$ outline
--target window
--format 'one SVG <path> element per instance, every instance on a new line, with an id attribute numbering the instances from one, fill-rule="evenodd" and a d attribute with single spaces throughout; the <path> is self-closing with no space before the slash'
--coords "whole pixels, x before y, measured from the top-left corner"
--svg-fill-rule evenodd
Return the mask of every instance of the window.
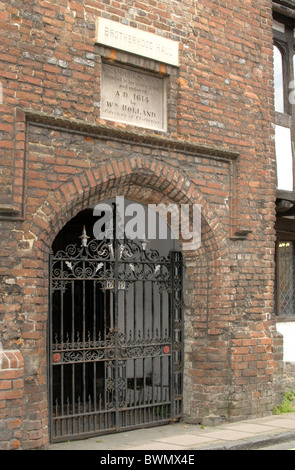
<path id="1" fill-rule="evenodd" d="M 275 135 L 276 149 L 277 171 L 277 190 L 294 192 L 294 151 L 293 142 L 295 142 L 295 131 L 293 121 L 294 106 L 295 102 L 294 95 L 295 83 L 294 79 L 295 49 L 295 23 L 290 19 L 283 19 L 280 15 L 274 19 L 273 25 L 274 37 L 274 76 L 275 98 Z"/>
<path id="2" fill-rule="evenodd" d="M 283 57 L 281 52 L 279 48 L 275 45 L 274 46 L 274 73 L 275 95 L 275 111 L 278 112 L 284 113 L 284 98 L 283 77 Z"/>
<path id="3" fill-rule="evenodd" d="M 277 266 L 276 287 L 276 314 L 282 317 L 288 317 L 295 314 L 295 252 L 294 241 L 279 241 L 277 245 L 277 258 L 276 262 Z"/>
<path id="4" fill-rule="evenodd" d="M 276 125 L 275 128 L 276 159 L 277 161 L 277 189 L 289 191 L 293 191 L 293 159 L 292 148 L 291 133 L 291 129 L 287 127 Z"/>

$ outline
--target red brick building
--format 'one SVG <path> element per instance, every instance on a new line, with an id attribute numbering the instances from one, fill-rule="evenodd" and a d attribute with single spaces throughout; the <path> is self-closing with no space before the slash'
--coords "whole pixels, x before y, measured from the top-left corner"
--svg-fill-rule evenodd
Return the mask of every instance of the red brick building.
<path id="1" fill-rule="evenodd" d="M 1 84 L 0 125 L 0 257 L 0 339 L 3 347 L 0 375 L 0 448 L 43 448 L 50 441 L 87 437 L 94 434 L 159 424 L 181 419 L 196 423 L 212 423 L 270 414 L 282 394 L 283 340 L 276 327 L 275 306 L 275 267 L 277 186 L 274 123 L 284 127 L 293 110 L 275 112 L 273 77 L 273 15 L 293 28 L 293 7 L 284 2 L 265 0 L 231 0 L 225 4 L 216 0 L 150 1 L 146 3 L 105 0 L 58 0 L 0 1 L 0 80 Z M 74 252 L 66 251 L 66 245 L 78 242 L 84 224 L 92 239 L 93 206 L 118 196 L 146 205 L 163 203 L 201 205 L 203 243 L 195 251 L 182 250 L 183 242 L 178 242 L 183 264 L 175 257 L 144 265 L 153 270 L 148 287 L 130 287 L 134 300 L 122 293 L 129 284 L 120 278 L 120 258 L 98 258 L 91 258 L 91 289 L 86 273 L 74 276 Z M 281 201 L 289 201 L 288 211 L 292 205 L 293 186 L 279 194 Z M 156 277 L 157 266 L 168 267 L 167 279 Z M 153 329 L 165 309 L 167 325 Z M 111 276 L 112 267 L 117 267 L 117 279 Z M 276 28 L 282 45 L 284 32 Z M 62 263 L 56 276 L 55 262 Z M 140 307 L 134 297 L 142 296 Z M 139 317 L 143 327 L 134 326 Z M 105 278 L 99 276 L 103 265 Z"/>

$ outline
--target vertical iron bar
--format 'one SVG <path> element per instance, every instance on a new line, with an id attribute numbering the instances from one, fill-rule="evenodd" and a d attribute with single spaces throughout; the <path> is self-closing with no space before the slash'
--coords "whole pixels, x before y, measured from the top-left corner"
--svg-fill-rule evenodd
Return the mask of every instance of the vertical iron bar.
<path id="1" fill-rule="evenodd" d="M 74 334 L 75 328 L 75 283 L 73 280 L 71 283 L 71 299 L 72 305 L 71 305 L 72 323 L 71 321 L 72 325 L 71 340 L 73 344 L 75 340 L 75 332 Z"/>
<path id="2" fill-rule="evenodd" d="M 155 334 L 155 330 L 154 313 L 154 283 L 155 282 L 151 281 L 151 335 L 153 340 L 154 340 Z"/>
<path id="3" fill-rule="evenodd" d="M 71 283 L 71 313 L 72 317 L 71 321 L 72 325 L 71 338 L 72 343 L 74 343 L 75 339 L 75 287 L 75 283 L 73 280 Z M 72 364 L 71 369 L 71 375 L 72 399 L 72 415 L 76 414 L 75 413 L 75 364 Z M 72 418 L 72 428 L 73 435 L 75 432 L 75 420 L 76 419 Z"/>
<path id="4" fill-rule="evenodd" d="M 86 334 L 86 292 L 85 279 L 83 279 L 82 284 L 82 294 L 83 298 L 82 305 L 82 343 L 85 348 Z M 86 422 L 86 415 L 85 417 L 86 409 L 86 368 L 85 361 L 82 365 L 82 390 L 83 410 L 84 416 L 82 420 L 83 426 L 83 432 L 85 432 Z M 85 261 L 83 261 L 83 273 L 85 273 Z"/>
<path id="5" fill-rule="evenodd" d="M 71 366 L 72 372 L 72 415 L 75 415 L 75 364 L 72 364 L 72 368 Z M 72 418 L 73 434 L 75 433 L 75 418 Z"/>
<path id="6" fill-rule="evenodd" d="M 103 336 L 102 334 L 103 339 L 105 339 L 107 334 L 107 300 L 106 298 L 107 292 L 105 288 L 102 290 L 103 296 Z M 106 270 L 107 262 L 104 263 L 104 268 L 103 283 L 106 284 Z"/>
<path id="7" fill-rule="evenodd" d="M 135 280 L 134 284 L 133 293 L 133 337 L 134 341 L 136 337 L 136 329 L 137 325 L 136 320 L 136 286 L 137 282 Z"/>
<path id="8" fill-rule="evenodd" d="M 67 412 L 66 427 L 66 431 L 67 435 L 69 435 L 70 425 L 69 410 L 70 412 L 69 407 L 69 398 L 67 395 Z"/>
<path id="9" fill-rule="evenodd" d="M 132 360 L 133 378 L 133 407 L 132 414 L 134 425 L 136 425 L 136 407 L 135 409 L 136 403 L 136 394 L 135 385 L 136 377 L 135 364 L 135 360 L 134 358 L 130 360 Z M 136 324 L 137 326 L 136 319 L 136 291 L 137 281 L 135 280 L 133 287 L 133 338 L 134 342 L 136 339 Z M 131 383 L 132 385 L 132 380 Z"/>
<path id="10" fill-rule="evenodd" d="M 142 284 L 142 303 L 143 301 L 142 309 L 142 331 L 143 329 L 142 337 L 142 341 L 145 342 L 147 338 L 147 316 L 146 312 L 147 312 L 146 290 L 146 284 L 147 280 L 143 279 Z M 141 405 L 144 405 L 145 387 L 145 360 L 143 357 L 141 360 L 142 377 L 141 394 Z M 141 422 L 144 423 L 145 421 L 145 412 L 144 408 L 142 408 L 141 413 L 142 417 Z M 143 265 L 144 269 L 145 265 Z"/>
<path id="11" fill-rule="evenodd" d="M 53 374 L 52 353 L 53 331 L 52 308 L 53 299 L 52 298 L 53 294 L 52 283 L 52 263 L 53 255 L 54 254 L 50 253 L 49 258 L 49 313 L 47 325 L 48 331 L 48 345 L 47 343 L 48 351 L 48 356 L 49 360 L 48 367 L 48 373 L 49 395 L 49 436 L 51 441 L 53 437 Z"/>
<path id="12" fill-rule="evenodd" d="M 83 375 L 82 377 L 83 395 L 83 414 L 84 414 L 82 422 L 83 424 L 83 432 L 87 431 L 86 430 L 86 372 L 85 368 L 86 366 L 84 362 L 82 365 L 82 371 Z"/>
<path id="13" fill-rule="evenodd" d="M 145 405 L 146 401 L 146 366 L 146 357 L 143 357 L 142 362 L 143 374 L 143 386 L 142 391 L 143 389 L 143 395 L 142 404 Z M 145 423 L 146 416 L 145 409 L 144 407 L 143 413 L 144 415 L 143 420 Z"/>
<path id="14" fill-rule="evenodd" d="M 97 284 L 95 280 L 92 281 L 93 289 L 93 341 L 97 340 L 96 339 L 96 312 L 97 308 L 96 299 L 96 286 Z"/>
<path id="15" fill-rule="evenodd" d="M 104 362 L 104 392 L 103 390 L 104 396 L 104 422 L 105 428 L 106 430 L 107 420 L 107 416 L 106 412 L 107 406 L 107 397 L 108 399 L 107 390 L 107 370 L 108 372 L 107 366 L 108 362 Z"/>
<path id="16" fill-rule="evenodd" d="M 63 319 L 64 311 L 63 313 L 64 305 L 64 301 L 63 297 L 64 291 L 64 284 L 62 280 L 62 288 L 60 292 L 61 292 L 61 296 L 60 303 L 61 301 L 60 310 L 60 341 L 61 345 L 63 342 L 63 338 L 64 334 L 63 329 Z M 63 265 L 62 267 L 62 271 L 64 269 Z M 62 266 L 64 262 L 62 260 Z"/>
<path id="17" fill-rule="evenodd" d="M 183 316 L 184 308 L 184 298 L 183 294 L 184 284 L 184 275 L 185 275 L 184 271 L 185 271 L 183 259 L 181 251 L 180 253 L 179 251 L 178 256 L 180 260 L 180 279 L 181 285 L 180 294 L 181 298 L 180 305 L 180 321 L 181 325 L 180 330 L 180 343 L 181 341 L 180 348 L 180 352 L 181 356 L 180 358 L 181 366 L 180 383 L 181 407 L 181 411 L 182 413 L 183 395 L 183 378 L 184 356 L 184 349 L 183 351 L 184 345 L 183 347 L 184 340 L 183 336 L 184 328 L 184 314 Z"/>
<path id="18" fill-rule="evenodd" d="M 155 357 L 152 357 L 152 392 L 151 396 L 152 406 L 152 422 L 156 421 L 155 420 L 155 384 L 155 372 L 154 367 Z"/>
<path id="19" fill-rule="evenodd" d="M 123 331 L 126 338 L 127 338 L 127 304 L 127 288 L 125 288 L 124 293 L 124 329 Z M 124 266 L 124 273 L 125 275 L 125 270 L 126 268 L 124 264 Z M 123 277 L 127 279 L 127 276 L 126 275 Z M 125 280 L 125 283 L 127 283 L 127 280 Z"/>
<path id="20" fill-rule="evenodd" d="M 163 297 L 164 297 L 162 289 L 160 291 L 160 338 L 163 338 L 163 318 L 164 304 Z"/>
<path id="21" fill-rule="evenodd" d="M 61 289 L 61 293 L 60 302 L 61 302 L 60 307 L 61 322 L 60 329 L 60 341 L 62 345 L 63 343 L 63 326 L 64 306 L 64 288 Z M 61 381 L 60 388 L 61 394 L 60 399 L 61 415 L 65 414 L 64 413 L 64 366 L 65 365 L 61 364 Z M 63 435 L 63 426 L 64 422 L 62 418 L 61 420 L 61 435 Z M 64 287 L 64 286 L 65 285 L 61 286 Z"/>
<path id="22" fill-rule="evenodd" d="M 96 300 L 97 292 L 96 290 L 97 284 L 95 280 L 93 282 L 93 341 L 94 345 L 97 338 L 96 332 L 97 324 L 96 318 L 97 314 L 97 304 Z M 93 365 L 93 385 L 92 389 L 93 391 L 93 411 L 95 414 L 97 405 L 96 401 L 97 397 L 97 385 L 96 366 L 96 362 L 94 362 Z M 94 415 L 93 422 L 93 426 L 95 430 L 96 428 L 96 415 Z"/>
<path id="23" fill-rule="evenodd" d="M 85 300 L 86 296 L 85 287 L 85 281 L 83 278 L 82 285 L 82 323 L 82 341 L 85 345 L 86 331 L 86 322 L 85 324 L 86 318 L 86 309 Z M 83 271 L 85 271 L 85 262 L 83 262 Z"/>
<path id="24" fill-rule="evenodd" d="M 170 252 L 171 257 L 170 262 L 170 293 L 169 298 L 170 296 L 169 309 L 169 320 L 171 335 L 171 342 L 170 361 L 171 367 L 169 375 L 170 394 L 171 404 L 171 419 L 173 419 L 175 414 L 175 410 L 174 409 L 175 405 L 174 376 L 175 371 L 174 364 L 174 351 L 175 333 L 174 324 L 175 320 L 174 315 L 175 315 L 174 306 L 174 297 L 175 293 L 174 286 L 174 258 L 175 254 L 174 252 Z"/>
<path id="25" fill-rule="evenodd" d="M 114 243 L 114 254 L 115 258 L 114 263 L 114 309 L 114 317 L 115 339 L 115 394 L 115 425 L 118 430 L 119 426 L 119 395 L 120 393 L 118 389 L 118 357 L 119 353 L 118 342 L 118 296 L 119 289 L 118 288 L 119 276 L 118 272 L 119 260 L 119 242 L 117 239 L 117 225 L 116 210 L 116 206 L 114 206 L 113 211 Z"/>
<path id="26" fill-rule="evenodd" d="M 114 292 L 110 291 L 109 290 L 110 306 L 110 323 L 109 327 L 111 331 L 112 330 L 114 329 L 114 301 L 115 303 L 114 296 Z M 114 281 L 115 283 L 115 280 Z M 115 290 L 115 287 L 114 288 Z"/>

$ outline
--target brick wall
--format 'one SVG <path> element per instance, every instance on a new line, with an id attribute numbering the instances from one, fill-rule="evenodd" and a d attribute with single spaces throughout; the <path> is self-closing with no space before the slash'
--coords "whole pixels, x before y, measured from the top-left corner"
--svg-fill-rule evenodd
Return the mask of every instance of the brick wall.
<path id="1" fill-rule="evenodd" d="M 21 448 L 21 444 L 23 432 L 23 417 L 24 395 L 24 363 L 22 355 L 18 350 L 8 350 L 0 352 L 0 450 L 13 450 Z"/>
<path id="2" fill-rule="evenodd" d="M 42 447 L 48 442 L 48 398 L 46 341 L 48 306 L 48 258 L 54 238 L 67 221 L 84 208 L 118 194 L 145 203 L 157 202 L 198 203 L 202 208 L 202 248 L 196 253 L 185 253 L 186 274 L 185 289 L 185 327 L 184 416 L 190 421 L 237 419 L 269 413 L 280 391 L 276 375 L 281 369 L 281 340 L 274 327 L 273 306 L 276 177 L 273 134 L 272 25 L 271 1 L 231 0 L 224 4 L 214 0 L 155 1 L 131 6 L 124 1 L 68 0 L 0 1 L 0 79 L 2 86 L 0 130 L 0 257 L 0 337 L 6 350 L 19 349 L 24 358 L 24 418 L 20 440 L 22 448 Z M 168 133 L 158 132 L 105 121 L 100 117 L 100 74 L 103 59 L 168 76 Z M 95 20 L 101 16 L 179 41 L 180 49 L 180 68 L 172 67 L 95 44 Z"/>

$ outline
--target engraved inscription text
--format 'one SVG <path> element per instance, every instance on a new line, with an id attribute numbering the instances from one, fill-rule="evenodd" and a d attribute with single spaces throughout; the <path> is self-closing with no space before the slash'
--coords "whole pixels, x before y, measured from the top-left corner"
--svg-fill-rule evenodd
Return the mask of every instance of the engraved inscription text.
<path id="1" fill-rule="evenodd" d="M 130 124 L 150 129 L 166 131 L 167 123 L 166 112 L 167 114 L 166 95 L 166 79 L 137 71 L 103 63 L 102 69 L 101 116 L 103 119 Z"/>

